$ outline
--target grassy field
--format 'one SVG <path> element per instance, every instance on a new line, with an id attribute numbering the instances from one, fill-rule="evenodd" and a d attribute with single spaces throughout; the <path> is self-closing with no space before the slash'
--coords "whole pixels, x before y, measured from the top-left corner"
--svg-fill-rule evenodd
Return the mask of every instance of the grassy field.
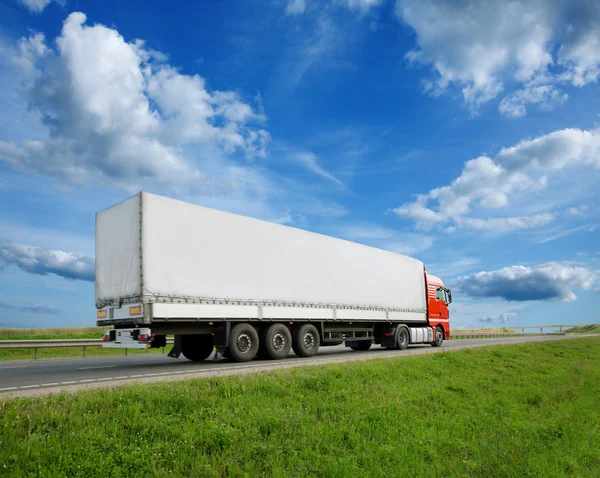
<path id="1" fill-rule="evenodd" d="M 470 329 L 452 328 L 451 332 L 454 335 L 477 334 L 492 334 L 511 333 L 515 333 L 515 330 L 509 328 L 503 327 L 498 327 L 496 328 L 486 328 Z"/>
<path id="2" fill-rule="evenodd" d="M 600 334 L 600 325 L 596 324 L 589 324 L 591 325 L 586 325 L 573 327 L 565 331 L 566 333 L 589 334 Z"/>
<path id="3" fill-rule="evenodd" d="M 597 477 L 600 466 L 600 339 L 589 338 L 448 352 L 425 356 L 349 363 L 248 375 L 129 386 L 32 399 L 0 399 L 0 473 L 9 476 L 255 476 L 380 476 L 467 477 L 512 476 L 560 476 Z"/>
<path id="4" fill-rule="evenodd" d="M 0 340 L 28 340 L 69 339 L 102 338 L 105 328 L 101 327 L 89 326 L 91 327 L 68 327 L 46 328 L 0 328 Z"/>

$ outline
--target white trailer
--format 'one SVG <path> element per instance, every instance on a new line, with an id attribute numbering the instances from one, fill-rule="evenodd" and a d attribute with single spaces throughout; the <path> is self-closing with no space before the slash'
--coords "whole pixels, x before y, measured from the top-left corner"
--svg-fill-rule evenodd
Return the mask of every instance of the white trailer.
<path id="1" fill-rule="evenodd" d="M 97 324 L 115 326 L 105 336 L 105 347 L 163 347 L 166 335 L 175 334 L 175 345 L 170 356 L 183 355 L 192 360 L 205 360 L 217 346 L 216 358 L 226 355 L 238 361 L 251 360 L 257 353 L 279 358 L 287 356 L 291 347 L 300 356 L 314 355 L 320 346 L 344 342 L 352 348 L 367 350 L 373 341 L 395 347 L 408 345 L 411 336 L 418 337 L 421 343 L 437 343 L 436 334 L 428 319 L 428 295 L 424 265 L 416 259 L 347 241 L 294 228 L 225 212 L 142 192 L 98 213 L 96 217 L 96 290 Z"/>

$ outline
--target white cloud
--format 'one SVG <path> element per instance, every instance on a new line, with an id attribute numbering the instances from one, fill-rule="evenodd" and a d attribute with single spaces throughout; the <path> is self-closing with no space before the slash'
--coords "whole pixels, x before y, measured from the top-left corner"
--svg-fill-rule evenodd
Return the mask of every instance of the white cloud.
<path id="1" fill-rule="evenodd" d="M 23 72 L 27 74 L 33 74 L 36 68 L 35 66 L 39 59 L 47 55 L 52 51 L 45 45 L 45 36 L 41 33 L 37 33 L 27 38 L 20 38 L 18 42 L 18 54 L 12 57 L 12 63 L 16 66 Z"/>
<path id="2" fill-rule="evenodd" d="M 19 0 L 19 2 L 27 8 L 33 13 L 41 13 L 52 0 Z"/>
<path id="3" fill-rule="evenodd" d="M 558 51 L 558 63 L 566 69 L 563 78 L 580 87 L 597 81 L 600 74 L 600 10 L 597 0 L 579 0 L 569 2 L 565 18 L 566 28 L 566 39 Z"/>
<path id="4" fill-rule="evenodd" d="M 95 262 L 93 256 L 79 253 L 67 252 L 59 250 L 51 250 L 38 247 L 12 243 L 0 247 L 0 258 L 6 265 L 14 265 L 27 272 L 40 275 L 54 274 L 69 279 L 77 279 L 92 282 L 94 281 Z"/>
<path id="5" fill-rule="evenodd" d="M 540 194 L 548 185 L 548 174 L 571 165 L 592 165 L 600 169 L 600 130 L 589 131 L 574 129 L 565 129 L 541 136 L 532 140 L 525 140 L 510 148 L 503 148 L 493 159 L 485 155 L 466 162 L 462 174 L 449 185 L 433 189 L 428 194 L 419 194 L 414 202 L 404 204 L 393 210 L 398 216 L 412 219 L 417 229 L 427 230 L 450 223 L 455 227 L 506 232 L 511 230 L 537 227 L 549 224 L 555 217 L 549 212 L 526 216 L 500 217 L 489 217 L 483 218 L 470 216 L 472 209 L 500 211 L 507 208 L 511 197 L 532 193 Z"/>
<path id="6" fill-rule="evenodd" d="M 510 148 L 503 148 L 496 157 L 496 161 L 509 170 L 559 170 L 570 164 L 590 164 L 600 169 L 600 130 L 585 130 L 570 128 L 561 130 L 530 140 L 525 140 Z"/>
<path id="7" fill-rule="evenodd" d="M 567 236 L 581 231 L 594 232 L 598 226 L 592 225 L 583 225 L 571 229 L 563 230 L 562 231 L 540 239 L 536 241 L 537 244 L 541 244 L 553 241 Z"/>
<path id="8" fill-rule="evenodd" d="M 506 312 L 499 314 L 480 318 L 479 321 L 481 322 L 490 324 L 499 323 L 501 324 L 506 323 L 518 316 L 518 314 L 514 312 Z"/>
<path id="9" fill-rule="evenodd" d="M 311 152 L 299 152 L 293 154 L 290 156 L 292 160 L 302 165 L 311 171 L 319 176 L 324 178 L 330 181 L 339 186 L 344 186 L 342 182 L 331 174 L 323 169 L 318 163 L 318 160 L 315 154 Z"/>
<path id="10" fill-rule="evenodd" d="M 58 51 L 51 55 L 39 34 L 20 42 L 14 61 L 20 64 L 23 70 L 37 68 L 35 81 L 25 89 L 31 106 L 40 112 L 48 132 L 47 138 L 0 145 L 0 154 L 14 169 L 53 176 L 66 184 L 101 185 L 132 190 L 153 184 L 172 190 L 214 191 L 215 187 L 231 189 L 236 177 L 223 177 L 226 171 L 235 172 L 235 164 L 228 161 L 229 156 L 242 154 L 249 158 L 266 157 L 266 147 L 270 139 L 269 133 L 259 126 L 266 119 L 232 91 L 210 91 L 202 77 L 185 75 L 165 63 L 165 56 L 146 48 L 142 41 L 128 42 L 115 30 L 101 25 L 87 26 L 85 14 L 73 13 L 65 20 L 61 34 L 57 39 Z M 184 152 L 191 147 L 200 159 L 190 162 Z M 217 170 L 222 182 L 217 186 L 213 175 Z M 221 159 L 216 169 L 213 163 Z"/>
<path id="11" fill-rule="evenodd" d="M 298 15 L 304 13 L 304 12 L 306 8 L 305 0 L 289 0 L 289 2 L 287 6 L 285 11 L 286 15 Z"/>
<path id="12" fill-rule="evenodd" d="M 567 210 L 567 213 L 572 216 L 578 216 L 583 217 L 587 216 L 588 211 L 590 207 L 584 204 L 578 207 L 572 207 Z"/>
<path id="13" fill-rule="evenodd" d="M 505 97 L 499 104 L 499 110 L 503 115 L 511 117 L 523 117 L 526 113 L 526 104 L 539 104 L 541 109 L 549 111 L 553 109 L 558 105 L 564 102 L 568 99 L 568 95 L 555 87 L 550 85 L 543 85 L 539 86 L 529 86 L 515 92 Z"/>
<path id="14" fill-rule="evenodd" d="M 0 308 L 20 311 L 20 312 L 49 315 L 59 315 L 60 311 L 56 307 L 52 306 L 37 305 L 27 306 L 14 306 L 0 302 Z"/>
<path id="15" fill-rule="evenodd" d="M 338 4 L 339 3 L 347 7 L 352 10 L 357 11 L 363 14 L 376 7 L 382 4 L 384 0 L 338 0 Z"/>
<path id="16" fill-rule="evenodd" d="M 371 223 L 360 223 L 341 226 L 335 228 L 333 234 L 339 237 L 390 251 L 396 253 L 411 256 L 417 254 L 430 248 L 434 242 L 434 238 L 425 234 L 408 233 L 385 227 Z"/>
<path id="17" fill-rule="evenodd" d="M 532 268 L 523 266 L 514 266 L 492 271 L 483 271 L 470 276 L 458 277 L 457 284 L 459 290 L 471 296 L 484 298 L 497 297 L 510 301 L 552 300 L 567 301 L 572 301 L 577 299 L 572 289 L 592 290 L 598 282 L 598 272 L 566 263 L 549 262 Z"/>
<path id="18" fill-rule="evenodd" d="M 502 0 L 481 1 L 467 0 L 459 2 L 452 0 L 397 0 L 396 11 L 399 18 L 415 30 L 418 47 L 406 55 L 408 62 L 431 65 L 436 77 L 424 81 L 425 91 L 434 95 L 442 94 L 451 84 L 461 88 L 464 101 L 474 111 L 482 104 L 497 96 L 508 87 L 516 86 L 518 91 L 507 96 L 500 105 L 500 112 L 516 118 L 525 114 L 525 104 L 538 104 L 543 108 L 552 108 L 567 98 L 558 88 L 559 83 L 568 82 L 580 87 L 597 80 L 600 73 L 600 12 L 596 0 L 515 0 L 508 3 Z"/>

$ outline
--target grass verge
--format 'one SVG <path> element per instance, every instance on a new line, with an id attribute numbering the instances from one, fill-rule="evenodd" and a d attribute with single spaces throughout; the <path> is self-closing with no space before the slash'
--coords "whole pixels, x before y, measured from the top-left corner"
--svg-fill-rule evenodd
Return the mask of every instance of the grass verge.
<path id="1" fill-rule="evenodd" d="M 46 359 L 67 358 L 79 358 L 83 357 L 83 347 L 54 347 L 52 348 L 38 348 L 37 355 L 38 360 Z M 0 361 L 19 360 L 32 360 L 36 357 L 34 349 L 2 349 L 0 352 Z M 90 347 L 86 347 L 86 357 L 107 356 L 121 356 L 125 355 L 125 349 L 104 348 L 100 346 Z M 150 354 L 163 353 L 163 348 L 159 349 L 128 349 L 127 355 Z M 168 345 L 164 353 L 169 351 L 172 345 Z"/>
<path id="2" fill-rule="evenodd" d="M 590 338 L 474 349 L 416 357 L 358 362 L 239 376 L 131 386 L 30 399 L 0 399 L 0 472 L 12 476 L 44 475 L 71 476 L 421 476 L 580 476 L 596 476 L 600 466 L 600 411 L 597 398 L 600 394 L 600 339 Z"/>
<path id="3" fill-rule="evenodd" d="M 0 328 L 0 340 L 47 340 L 54 339 L 58 340 L 73 339 L 98 338 L 102 338 L 105 328 L 101 327 L 89 326 L 91 327 L 68 327 L 46 328 Z"/>
<path id="4" fill-rule="evenodd" d="M 588 325 L 584 325 L 576 326 L 566 330 L 565 332 L 567 333 L 586 334 L 600 334 L 600 325 L 598 324 L 592 324 Z"/>

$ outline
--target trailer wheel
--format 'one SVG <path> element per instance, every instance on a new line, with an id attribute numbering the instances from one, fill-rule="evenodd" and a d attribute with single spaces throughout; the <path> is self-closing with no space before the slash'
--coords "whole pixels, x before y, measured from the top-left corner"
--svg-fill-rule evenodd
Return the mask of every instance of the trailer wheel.
<path id="1" fill-rule="evenodd" d="M 296 355 L 300 357 L 307 357 L 314 356 L 318 351 L 320 344 L 320 338 L 318 330 L 311 324 L 305 324 L 298 327 L 294 328 L 293 334 L 292 347 Z"/>
<path id="2" fill-rule="evenodd" d="M 213 335 L 203 334 L 205 335 L 182 335 L 182 354 L 189 360 L 198 362 L 204 360 L 210 356 L 213 350 Z"/>
<path id="3" fill-rule="evenodd" d="M 231 330 L 228 349 L 232 360 L 239 362 L 246 362 L 251 360 L 256 356 L 259 345 L 259 339 L 258 334 L 255 328 L 249 324 L 241 323 L 234 326 Z"/>
<path id="4" fill-rule="evenodd" d="M 400 327 L 397 333 L 397 349 L 402 350 L 404 350 L 408 348 L 409 340 L 409 332 L 407 328 L 405 327 Z"/>
<path id="5" fill-rule="evenodd" d="M 438 326 L 437 328 L 436 326 L 435 336 L 435 340 L 430 344 L 434 347 L 441 347 L 443 343 L 444 337 L 444 331 L 442 327 Z"/>
<path id="6" fill-rule="evenodd" d="M 354 345 L 350 345 L 349 348 L 350 348 L 354 351 L 366 351 L 370 349 L 373 342 L 365 340 L 361 340 L 363 341 L 357 341 L 352 344 Z"/>
<path id="7" fill-rule="evenodd" d="M 284 324 L 276 323 L 270 326 L 266 331 L 264 335 L 264 343 L 263 345 L 267 353 L 267 355 L 273 359 L 282 359 L 287 357 L 291 349 L 292 343 L 292 337 L 288 328 Z"/>

